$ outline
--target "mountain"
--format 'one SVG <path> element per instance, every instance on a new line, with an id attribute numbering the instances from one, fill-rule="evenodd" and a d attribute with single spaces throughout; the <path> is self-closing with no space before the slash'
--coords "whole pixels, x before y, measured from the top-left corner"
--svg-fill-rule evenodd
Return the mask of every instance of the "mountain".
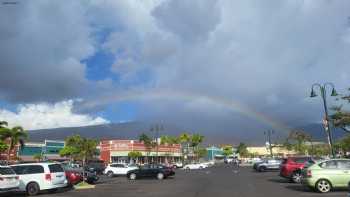
<path id="1" fill-rule="evenodd" d="M 150 133 L 151 124 L 140 122 L 129 122 L 125 123 L 116 123 L 97 125 L 92 126 L 72 127 L 57 128 L 49 129 L 33 130 L 29 131 L 29 137 L 30 141 L 42 141 L 46 139 L 55 140 L 63 140 L 68 136 L 77 134 L 84 137 L 98 139 L 98 140 L 105 139 L 137 139 L 141 133 L 147 133 L 148 135 L 152 135 L 151 131 Z M 172 125 L 167 125 L 164 130 L 160 132 L 160 135 L 165 134 L 172 135 L 177 133 L 177 131 L 184 131 Z M 152 133 L 155 135 L 155 132 Z"/>
<path id="2" fill-rule="evenodd" d="M 140 122 L 129 122 L 125 123 L 115 123 L 99 125 L 78 127 L 72 127 L 48 129 L 36 130 L 29 131 L 29 141 L 35 142 L 42 141 L 46 139 L 51 140 L 62 140 L 71 135 L 78 134 L 82 136 L 99 140 L 102 139 L 138 139 L 138 137 L 141 133 L 145 133 L 151 136 L 155 136 L 155 132 L 150 132 L 150 130 L 152 123 Z M 243 142 L 249 145 L 265 145 L 266 137 L 261 131 L 239 132 L 229 131 L 231 132 L 223 132 L 207 131 L 199 133 L 205 136 L 205 140 L 204 144 L 238 144 L 239 142 Z M 322 125 L 323 124 L 309 124 L 295 128 L 303 130 L 311 135 L 315 141 L 327 141 L 327 137 Z M 191 131 L 172 124 L 163 124 L 163 130 L 159 132 L 159 135 L 178 135 L 185 131 Z M 333 135 L 334 139 L 340 139 L 345 133 L 340 129 L 333 129 Z M 272 138 L 278 142 L 284 140 L 287 134 L 285 133 L 276 133 Z"/>
<path id="3" fill-rule="evenodd" d="M 115 123 L 99 125 L 89 126 L 75 127 L 57 128 L 49 129 L 33 130 L 29 131 L 29 141 L 35 142 L 42 141 L 46 139 L 51 140 L 63 140 L 67 137 L 71 135 L 78 134 L 84 137 L 92 138 L 100 140 L 101 139 L 138 139 L 138 137 L 141 133 L 145 133 L 151 136 L 155 136 L 155 132 L 150 132 L 150 127 L 155 124 L 143 122 L 127 122 L 125 123 Z M 204 144 L 226 144 L 230 143 L 235 144 L 241 142 L 239 141 L 249 142 L 249 144 L 263 144 L 265 143 L 262 136 L 257 137 L 255 133 L 253 132 L 240 133 L 236 132 L 220 132 L 214 131 L 210 132 L 209 131 L 205 132 L 199 132 L 200 134 L 205 136 L 205 140 Z M 192 131 L 172 124 L 163 124 L 163 130 L 159 132 L 159 135 L 173 135 L 177 136 L 186 131 Z"/>
<path id="4" fill-rule="evenodd" d="M 310 124 L 298 127 L 297 129 L 299 129 L 303 130 L 312 136 L 312 139 L 315 141 L 327 141 L 327 135 L 322 124 L 316 123 L 312 123 L 314 124 Z M 332 131 L 332 136 L 334 140 L 336 140 L 342 138 L 346 133 L 341 129 L 337 128 L 333 128 Z"/>

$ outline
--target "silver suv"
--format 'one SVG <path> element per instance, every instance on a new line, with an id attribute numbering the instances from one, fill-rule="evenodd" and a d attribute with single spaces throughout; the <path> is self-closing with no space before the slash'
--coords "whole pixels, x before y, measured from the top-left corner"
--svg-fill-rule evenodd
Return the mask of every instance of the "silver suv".
<path id="1" fill-rule="evenodd" d="M 280 164 L 281 164 L 281 160 L 277 159 L 266 159 L 261 162 L 255 163 L 254 165 L 254 169 L 259 172 L 262 172 L 270 170 L 279 170 Z"/>

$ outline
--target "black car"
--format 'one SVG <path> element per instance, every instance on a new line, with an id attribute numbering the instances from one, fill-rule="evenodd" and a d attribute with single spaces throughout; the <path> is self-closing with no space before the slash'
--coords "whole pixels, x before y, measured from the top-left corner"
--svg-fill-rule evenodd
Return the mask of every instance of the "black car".
<path id="1" fill-rule="evenodd" d="M 104 170 L 106 167 L 105 163 L 103 162 L 105 161 L 99 160 L 91 160 L 87 162 L 85 166 L 85 170 L 91 172 L 96 172 L 98 174 L 102 174 Z"/>
<path id="2" fill-rule="evenodd" d="M 174 176 L 175 174 L 174 170 L 172 168 L 157 164 L 145 164 L 147 165 L 140 166 L 138 169 L 132 170 L 127 173 L 127 177 L 132 180 L 138 179 L 141 178 L 156 178 L 160 180 L 171 176 Z"/>
<path id="3" fill-rule="evenodd" d="M 95 173 L 97 172 L 93 172 L 85 171 L 85 175 L 84 177 L 86 182 L 90 184 L 94 184 L 99 180 L 99 176 Z"/>

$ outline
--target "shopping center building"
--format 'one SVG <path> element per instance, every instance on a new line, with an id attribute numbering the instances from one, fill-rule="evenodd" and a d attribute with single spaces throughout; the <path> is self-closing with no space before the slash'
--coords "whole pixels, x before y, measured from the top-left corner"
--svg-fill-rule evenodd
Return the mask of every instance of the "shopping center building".
<path id="1" fill-rule="evenodd" d="M 135 151 L 139 152 L 143 155 L 138 158 L 136 162 L 140 163 L 151 162 L 157 162 L 164 163 L 181 161 L 182 154 L 181 145 L 179 144 L 158 144 L 158 146 L 151 147 L 147 147 L 144 143 L 137 140 L 100 140 L 100 159 L 108 163 L 116 162 L 117 163 L 129 163 L 131 158 L 128 157 L 129 152 Z"/>
<path id="2" fill-rule="evenodd" d="M 23 161 L 31 161 L 35 160 L 34 157 L 36 155 L 42 155 L 44 161 L 45 160 L 53 160 L 58 161 L 67 160 L 67 158 L 61 157 L 60 158 L 59 151 L 64 148 L 65 144 L 65 142 L 64 141 L 52 140 L 45 140 L 42 142 L 26 142 L 24 146 L 20 149 L 18 151 L 18 157 Z"/>

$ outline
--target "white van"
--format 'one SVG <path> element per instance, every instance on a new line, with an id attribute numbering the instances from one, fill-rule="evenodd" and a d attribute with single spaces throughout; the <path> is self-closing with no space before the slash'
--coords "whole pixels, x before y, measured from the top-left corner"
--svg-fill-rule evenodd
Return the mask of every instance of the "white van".
<path id="1" fill-rule="evenodd" d="M 19 178 L 13 170 L 13 169 L 7 166 L 0 166 L 0 193 L 12 191 L 17 191 L 19 186 Z"/>
<path id="2" fill-rule="evenodd" d="M 26 163 L 28 164 L 23 164 L 11 165 L 11 167 L 16 173 L 19 177 L 20 182 L 19 189 L 21 191 L 26 191 L 28 195 L 34 195 L 38 194 L 42 190 L 53 190 L 67 186 L 67 181 L 64 170 L 60 164 L 54 163 Z"/>

